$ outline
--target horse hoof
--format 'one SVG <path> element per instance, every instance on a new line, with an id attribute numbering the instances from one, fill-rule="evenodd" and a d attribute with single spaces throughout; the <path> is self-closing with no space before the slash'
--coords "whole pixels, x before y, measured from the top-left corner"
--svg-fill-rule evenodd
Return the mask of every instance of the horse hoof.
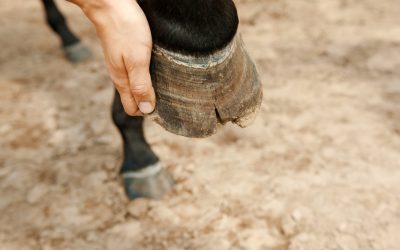
<path id="1" fill-rule="evenodd" d="M 163 195 L 171 190 L 174 184 L 173 178 L 168 171 L 161 167 L 161 163 L 157 163 L 144 169 L 139 171 L 133 171 L 122 173 L 122 176 L 125 190 L 127 195 L 131 200 L 137 198 L 143 198 L 160 199 Z"/>
<path id="2" fill-rule="evenodd" d="M 225 48 L 207 55 L 197 55 L 183 54 L 167 50 L 156 44 L 153 49 L 151 72 L 157 99 L 157 105 L 155 111 L 147 117 L 156 122 L 170 132 L 188 137 L 206 137 L 216 133 L 219 125 L 232 122 L 242 127 L 249 125 L 260 108 L 262 100 L 262 86 L 254 64 L 248 55 L 239 34 L 231 41 Z"/>
<path id="3" fill-rule="evenodd" d="M 82 62 L 88 60 L 90 57 L 91 59 L 92 54 L 89 48 L 81 42 L 65 47 L 64 48 L 64 52 L 66 57 L 70 62 L 75 63 Z"/>

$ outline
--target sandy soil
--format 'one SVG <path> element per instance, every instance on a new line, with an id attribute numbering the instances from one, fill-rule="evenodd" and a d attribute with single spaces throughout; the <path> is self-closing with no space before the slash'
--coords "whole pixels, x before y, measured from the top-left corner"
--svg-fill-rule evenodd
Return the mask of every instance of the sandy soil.
<path id="1" fill-rule="evenodd" d="M 136 200 L 130 203 L 124 196 L 117 174 L 121 157 L 120 138 L 110 119 L 112 88 L 107 76 L 100 49 L 92 27 L 78 9 L 66 3 L 61 4 L 72 27 L 94 49 L 95 59 L 75 67 L 64 60 L 57 39 L 44 23 L 39 1 L 2 1 L 0 14 L 0 250 L 67 250 L 127 249 L 270 250 L 319 250 L 323 249 L 364 250 L 398 250 L 400 244 L 400 3 L 396 0 L 312 0 L 238 0 L 243 37 L 263 79 L 265 96 L 261 112 L 253 125 L 245 130 L 228 125 L 212 138 L 199 140 L 187 139 L 170 134 L 151 122 L 147 124 L 148 139 L 178 183 L 174 191 L 161 201 Z"/>

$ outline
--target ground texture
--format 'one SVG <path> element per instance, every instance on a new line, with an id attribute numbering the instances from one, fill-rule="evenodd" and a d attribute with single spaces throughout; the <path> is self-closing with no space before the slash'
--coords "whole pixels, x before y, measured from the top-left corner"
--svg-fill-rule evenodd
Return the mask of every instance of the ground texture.
<path id="1" fill-rule="evenodd" d="M 174 191 L 160 201 L 137 200 L 130 203 L 125 197 L 118 178 L 118 168 L 121 157 L 121 140 L 110 119 L 110 105 L 113 92 L 93 28 L 76 7 L 64 2 L 59 2 L 73 28 L 94 51 L 95 59 L 75 67 L 64 60 L 58 41 L 45 24 L 39 1 L 2 1 L 0 15 L 0 250 L 103 250 L 157 249 L 234 250 L 334 250 L 398 250 L 400 245 L 400 3 L 396 0 L 295 0 L 237 0 L 243 38 L 250 53 L 257 63 L 264 86 L 264 99 L 261 111 L 255 123 L 245 130 L 226 125 L 216 136 L 201 140 L 187 139 L 170 134 L 151 122 L 146 123 L 146 131 L 149 142 L 178 182 Z"/>

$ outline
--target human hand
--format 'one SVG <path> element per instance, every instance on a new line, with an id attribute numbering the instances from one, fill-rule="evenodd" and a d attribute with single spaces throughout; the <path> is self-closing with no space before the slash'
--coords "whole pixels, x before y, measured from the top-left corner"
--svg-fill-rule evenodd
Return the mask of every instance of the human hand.
<path id="1" fill-rule="evenodd" d="M 113 83 L 119 93 L 126 113 L 133 116 L 147 114 L 153 112 L 155 105 L 155 94 L 152 85 L 149 70 L 152 46 L 152 41 L 150 29 L 146 17 L 136 1 L 126 0 L 69 0 L 80 6 L 86 15 L 94 24 L 96 28 L 97 34 L 100 40 L 109 74 Z"/>

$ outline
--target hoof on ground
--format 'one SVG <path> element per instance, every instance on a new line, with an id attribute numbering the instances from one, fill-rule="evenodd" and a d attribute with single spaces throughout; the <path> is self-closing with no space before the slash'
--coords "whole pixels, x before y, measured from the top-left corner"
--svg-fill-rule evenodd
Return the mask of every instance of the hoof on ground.
<path id="1" fill-rule="evenodd" d="M 90 50 L 87 46 L 80 42 L 79 43 L 65 47 L 64 48 L 65 55 L 68 60 L 73 63 L 76 63 L 85 61 L 91 58 L 92 54 Z"/>
<path id="2" fill-rule="evenodd" d="M 137 198 L 143 198 L 160 199 L 164 194 L 168 192 L 173 188 L 174 182 L 173 178 L 170 173 L 161 167 L 160 163 L 156 163 L 156 164 L 139 171 L 124 172 L 122 175 L 125 191 L 130 200 Z"/>

